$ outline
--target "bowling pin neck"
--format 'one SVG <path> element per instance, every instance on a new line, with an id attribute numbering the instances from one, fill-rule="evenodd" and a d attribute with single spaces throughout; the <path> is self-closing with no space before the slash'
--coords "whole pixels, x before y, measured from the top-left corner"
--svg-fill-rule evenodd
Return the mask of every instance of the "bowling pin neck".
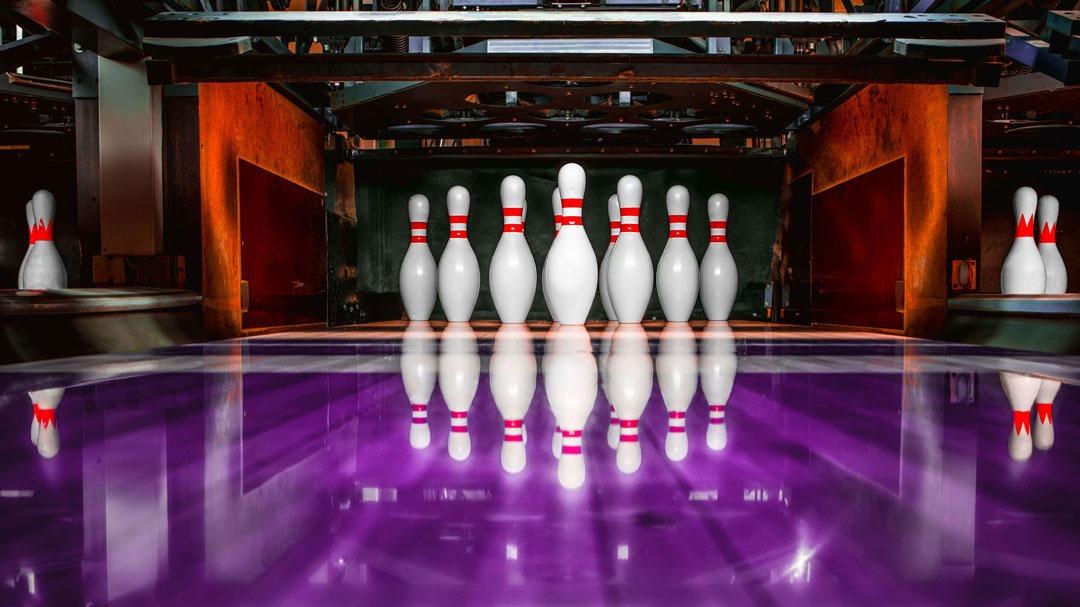
<path id="1" fill-rule="evenodd" d="M 449 215 L 450 228 L 449 237 L 451 239 L 467 239 L 467 215 Z"/>
<path id="2" fill-rule="evenodd" d="M 463 433 L 468 431 L 468 418 L 467 420 L 468 412 L 466 411 L 451 411 L 450 414 L 451 432 L 456 433 Z"/>
<path id="3" fill-rule="evenodd" d="M 709 221 L 710 229 L 710 238 L 709 240 L 710 244 L 715 243 L 726 243 L 727 241 L 726 236 L 727 222 L 722 220 L 720 221 Z"/>
<path id="4" fill-rule="evenodd" d="M 620 233 L 621 225 L 621 221 L 610 221 L 609 224 L 610 234 L 610 238 L 609 243 L 614 244 L 617 240 Z"/>
<path id="5" fill-rule="evenodd" d="M 562 455 L 582 455 L 582 436 L 583 432 L 580 430 L 571 430 L 561 429 L 562 440 L 561 447 L 561 451 Z"/>
<path id="6" fill-rule="evenodd" d="M 668 415 L 669 417 L 669 432 L 676 433 L 684 433 L 686 428 L 686 413 L 683 411 L 670 411 Z"/>
<path id="7" fill-rule="evenodd" d="M 1044 221 L 1040 228 L 1038 238 L 1038 242 L 1040 245 L 1045 244 L 1056 244 L 1056 222 L 1052 224 Z"/>
<path id="8" fill-rule="evenodd" d="M 30 242 L 33 243 L 53 240 L 53 222 L 51 221 L 39 220 L 36 225 L 31 228 L 30 233 Z"/>
<path id="9" fill-rule="evenodd" d="M 580 198 L 562 198 L 561 202 L 563 214 L 561 220 L 561 227 L 572 226 L 582 226 L 582 210 L 583 200 Z"/>
<path id="10" fill-rule="evenodd" d="M 711 404 L 709 407 L 709 421 L 710 425 L 724 425 L 725 417 L 725 412 L 726 406 L 722 404 Z"/>
<path id="11" fill-rule="evenodd" d="M 669 239 L 678 238 L 687 238 L 686 226 L 687 226 L 687 214 L 673 214 L 669 216 L 669 224 L 670 228 L 669 233 Z"/>
<path id="12" fill-rule="evenodd" d="M 504 421 L 504 442 L 523 442 L 523 420 L 519 419 L 508 419 Z"/>
<path id="13" fill-rule="evenodd" d="M 503 214 L 504 221 L 503 230 L 504 233 L 523 233 L 523 209 L 519 207 L 503 207 Z"/>
<path id="14" fill-rule="evenodd" d="M 621 218 L 620 233 L 626 232 L 633 233 L 639 233 L 639 223 L 640 207 L 624 206 L 621 210 Z"/>
<path id="15" fill-rule="evenodd" d="M 1040 422 L 1044 424 L 1049 423 L 1053 423 L 1053 403 L 1044 403 L 1036 402 L 1033 408 Z"/>
<path id="16" fill-rule="evenodd" d="M 427 404 L 411 404 L 412 416 L 412 424 L 427 424 Z"/>
<path id="17" fill-rule="evenodd" d="M 34 418 L 42 428 L 48 428 L 51 424 L 55 424 L 56 416 L 56 408 L 43 408 L 37 402 L 33 402 L 33 416 Z"/>
<path id="18" fill-rule="evenodd" d="M 1013 420 L 1013 430 L 1018 436 L 1024 434 L 1030 435 L 1031 430 L 1030 419 L 1030 410 L 1020 411 L 1013 410 L 1012 414 Z"/>
<path id="19" fill-rule="evenodd" d="M 411 221 L 410 226 L 411 232 L 410 243 L 427 243 L 427 221 Z"/>
<path id="20" fill-rule="evenodd" d="M 1028 215 L 1020 214 L 1017 220 L 1015 238 L 1034 238 L 1034 213 Z"/>
<path id="21" fill-rule="evenodd" d="M 620 437 L 619 442 L 624 443 L 638 443 L 638 419 L 620 419 Z"/>

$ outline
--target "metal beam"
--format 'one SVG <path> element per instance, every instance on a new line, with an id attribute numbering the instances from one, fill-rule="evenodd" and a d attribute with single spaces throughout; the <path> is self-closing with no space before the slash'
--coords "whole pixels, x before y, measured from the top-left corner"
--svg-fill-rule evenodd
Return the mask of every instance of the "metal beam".
<path id="1" fill-rule="evenodd" d="M 150 73 L 151 84 L 198 82 L 306 82 L 329 81 L 520 82 L 533 81 L 708 83 L 737 81 L 748 82 L 938 83 L 995 86 L 1000 78 L 1001 63 L 895 57 L 756 55 L 645 55 L 626 58 L 589 54 L 552 56 L 545 54 L 491 54 L 481 55 L 446 53 L 434 54 L 290 55 L 285 56 L 249 55 L 222 57 L 212 60 L 178 60 L 152 63 Z"/>
<path id="2" fill-rule="evenodd" d="M 21 23 L 31 23 L 73 41 L 106 57 L 120 60 L 137 58 L 143 55 L 140 44 L 141 34 L 137 25 L 132 19 L 117 13 L 117 5 L 130 3 L 111 2 L 107 0 L 7 0 L 0 3 L 0 10 Z"/>
<path id="3" fill-rule="evenodd" d="M 42 34 L 33 34 L 0 46 L 0 73 L 12 71 L 30 62 L 56 55 L 70 48 L 71 43 L 58 35 L 48 33 Z"/>
<path id="4" fill-rule="evenodd" d="M 980 14 L 948 14 L 737 13 L 616 11 L 524 11 L 478 12 L 446 11 L 383 12 L 307 11 L 194 13 L 190 12 L 160 13 L 142 22 L 146 35 L 158 37 L 302 36 L 455 36 L 485 38 L 523 37 L 594 38 L 652 38 L 725 36 L 746 37 L 950 38 L 955 39 L 1004 38 L 1005 22 Z"/>

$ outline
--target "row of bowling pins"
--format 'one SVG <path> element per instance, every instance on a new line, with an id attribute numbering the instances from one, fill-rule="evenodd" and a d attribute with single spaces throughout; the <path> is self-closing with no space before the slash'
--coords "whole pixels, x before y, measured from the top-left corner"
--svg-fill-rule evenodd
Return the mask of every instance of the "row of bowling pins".
<path id="1" fill-rule="evenodd" d="M 39 190 L 33 194 L 31 200 L 26 203 L 26 216 L 29 234 L 29 245 L 19 268 L 17 289 L 41 290 L 62 289 L 67 287 L 67 275 L 65 267 L 53 240 L 53 233 L 56 203 L 52 194 L 46 190 Z"/>
<path id="2" fill-rule="evenodd" d="M 1065 265 L 1056 244 L 1056 234 L 1059 212 L 1059 202 L 1056 197 L 1049 195 L 1039 197 L 1034 189 L 1026 186 L 1020 188 L 1014 193 L 1013 206 L 1015 221 L 1015 238 L 1002 266 L 1001 275 L 1001 292 L 1006 295 L 1017 294 L 1029 295 L 1065 293 L 1067 288 L 1067 273 Z M 1036 245 L 1036 226 L 1038 226 L 1038 240 Z"/>
<path id="3" fill-rule="evenodd" d="M 687 411 L 700 383 L 710 411 L 706 442 L 710 450 L 721 451 L 727 444 L 725 412 L 737 369 L 737 357 L 732 333 L 726 322 L 709 322 L 702 333 L 699 355 L 697 338 L 688 324 L 669 323 L 662 332 L 655 364 L 649 350 L 648 337 L 642 326 L 611 323 L 602 339 L 599 360 L 593 354 L 591 340 L 585 327 L 559 324 L 545 335 L 545 352 L 540 363 L 547 400 L 557 425 L 551 448 L 558 459 L 558 480 L 566 488 L 580 487 L 585 479 L 582 437 L 600 387 L 611 405 L 607 443 L 615 450 L 618 470 L 633 475 L 642 465 L 638 425 L 652 394 L 654 371 L 670 422 L 664 448 L 669 459 L 680 462 L 687 456 L 689 445 L 686 430 Z M 411 322 L 402 337 L 401 374 L 412 412 L 410 444 L 420 450 L 430 445 L 430 429 L 427 422 L 428 404 L 437 383 L 450 414 L 449 455 L 458 461 L 467 459 L 472 451 L 467 418 L 477 391 L 481 367 L 475 335 L 467 323 L 450 323 L 438 337 L 427 322 Z M 514 474 L 524 469 L 526 461 L 524 420 L 533 402 L 538 368 L 530 331 L 522 325 L 504 324 L 496 334 L 489 366 L 490 389 L 505 426 L 501 457 L 503 469 Z"/>
<path id="4" fill-rule="evenodd" d="M 643 190 L 639 178 L 628 174 L 618 181 L 617 194 L 608 198 L 610 241 L 599 267 L 582 223 L 582 202 L 585 191 L 585 170 L 572 162 L 559 169 L 558 186 L 552 197 L 556 236 L 542 268 L 543 295 L 553 321 L 568 325 L 584 324 L 598 288 L 607 318 L 630 324 L 641 323 L 651 297 L 654 281 L 652 260 L 638 229 Z M 655 271 L 657 291 L 667 321 L 687 322 L 699 295 L 708 320 L 727 320 L 734 302 L 738 283 L 737 269 L 726 238 L 729 201 L 720 193 L 709 198 L 710 244 L 700 265 L 687 240 L 688 189 L 675 185 L 666 192 L 670 225 L 669 238 Z M 429 320 L 437 295 L 450 322 L 465 322 L 471 318 L 480 287 L 479 265 L 467 237 L 468 191 L 459 185 L 448 190 L 449 239 L 437 267 L 427 244 L 428 199 L 420 194 L 409 198 L 411 238 L 399 275 L 403 303 L 410 321 Z M 523 233 L 527 205 L 524 180 L 517 176 L 507 176 L 499 187 L 504 221 L 503 230 L 489 267 L 489 284 L 499 319 L 504 323 L 524 323 L 534 299 L 537 279 L 536 264 Z"/>
<path id="5" fill-rule="evenodd" d="M 1051 449 L 1054 442 L 1053 404 L 1061 385 L 1059 381 L 1044 379 L 1012 372 L 999 372 L 999 379 L 1012 411 L 1012 420 L 1008 445 L 1009 456 L 1015 461 L 1021 462 L 1029 459 L 1032 455 L 1033 447 L 1043 451 Z"/>

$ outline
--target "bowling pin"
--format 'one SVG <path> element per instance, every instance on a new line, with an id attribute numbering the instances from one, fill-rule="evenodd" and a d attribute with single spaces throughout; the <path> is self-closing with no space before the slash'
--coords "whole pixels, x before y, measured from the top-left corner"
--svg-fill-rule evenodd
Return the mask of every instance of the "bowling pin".
<path id="1" fill-rule="evenodd" d="M 659 386 L 668 414 L 668 431 L 665 443 L 665 452 L 670 461 L 682 461 L 688 455 L 688 441 L 686 433 L 686 414 L 692 399 L 697 391 L 698 375 L 698 366 L 696 340 L 692 329 L 688 323 L 669 323 L 665 325 L 659 339 L 659 349 L 656 361 L 656 373 Z"/>
<path id="2" fill-rule="evenodd" d="M 552 208 L 554 224 L 554 237 L 557 238 L 561 227 L 563 218 L 561 201 L 559 188 L 556 187 L 552 193 Z M 547 276 L 549 268 L 546 257 L 541 278 L 545 303 L 552 321 L 558 322 L 554 307 L 548 294 L 546 285 L 548 280 Z M 550 255 L 550 247 L 548 253 Z"/>
<path id="3" fill-rule="evenodd" d="M 430 443 L 430 429 L 428 423 L 428 405 L 436 383 L 438 364 L 436 335 L 428 321 L 414 321 L 409 323 L 403 334 L 400 362 L 401 377 L 411 410 L 410 445 L 415 449 L 426 449 Z"/>
<path id="4" fill-rule="evenodd" d="M 411 232 L 410 243 L 400 268 L 399 279 L 401 295 L 409 321 L 429 321 L 435 303 L 437 291 L 437 270 L 435 261 L 427 241 L 427 225 L 429 214 L 429 202 L 426 196 L 419 193 L 410 197 L 408 204 L 408 211 Z"/>
<path id="5" fill-rule="evenodd" d="M 652 294 L 653 284 L 653 268 L 651 258 L 639 231 L 639 218 L 642 199 L 642 184 L 636 176 L 627 175 L 618 180 L 617 189 L 621 218 L 619 237 L 611 252 L 607 278 L 609 295 L 619 323 L 639 324 L 642 320 Z"/>
<path id="6" fill-rule="evenodd" d="M 706 443 L 710 450 L 721 451 L 727 446 L 728 436 L 725 416 L 728 402 L 732 391 L 737 369 L 737 358 L 733 334 L 727 322 L 709 321 L 702 331 L 699 361 L 699 374 L 702 388 L 709 410 L 709 425 L 706 432 Z"/>
<path id="7" fill-rule="evenodd" d="M 463 461 L 468 458 L 471 452 L 471 440 L 468 427 L 468 414 L 477 390 L 481 366 L 475 335 L 468 323 L 448 323 L 441 336 L 441 350 L 438 363 L 438 382 L 439 388 L 450 414 L 450 434 L 448 440 L 448 451 L 450 456 L 457 461 Z"/>
<path id="8" fill-rule="evenodd" d="M 619 444 L 616 450 L 616 465 L 623 474 L 634 474 L 640 467 L 642 458 L 639 437 L 639 421 L 648 403 L 653 388 L 653 362 L 649 352 L 648 335 L 640 323 L 626 324 L 620 323 L 612 338 L 611 352 L 608 362 L 608 391 L 616 410 L 620 426 Z M 626 235 L 620 234 L 620 240 Z"/>
<path id="9" fill-rule="evenodd" d="M 543 290 L 552 307 L 553 317 L 560 324 L 575 325 L 584 324 L 597 292 L 598 270 L 596 257 L 582 224 L 582 205 L 586 182 L 584 169 L 579 164 L 569 163 L 560 168 L 558 179 L 563 215 L 562 224 L 545 261 Z"/>
<path id="10" fill-rule="evenodd" d="M 559 325 L 548 332 L 545 343 L 544 385 L 550 407 L 561 430 L 561 441 L 557 473 L 560 485 L 568 490 L 583 486 L 586 476 L 583 448 L 583 432 L 596 400 L 598 372 L 588 332 L 583 326 Z"/>
<path id="11" fill-rule="evenodd" d="M 669 188 L 666 198 L 667 209 L 669 217 L 669 236 L 663 252 L 657 265 L 656 278 L 658 296 L 667 321 L 681 323 L 688 322 L 698 296 L 699 269 L 696 256 L 690 246 L 687 237 L 687 220 L 690 200 L 688 190 L 683 186 L 677 185 Z"/>
<path id="12" fill-rule="evenodd" d="M 17 289 L 24 289 L 24 275 L 26 262 L 35 243 L 37 234 L 36 227 L 36 221 L 33 212 L 32 201 L 28 201 L 25 207 L 29 238 L 29 244 L 26 252 L 21 262 L 17 282 Z"/>
<path id="13" fill-rule="evenodd" d="M 1037 213 L 1037 223 L 1039 227 L 1038 242 L 1038 250 L 1045 270 L 1045 294 L 1062 294 L 1066 292 L 1067 286 L 1067 271 L 1061 255 L 1056 245 L 1056 230 L 1059 212 L 1059 203 L 1056 197 L 1049 195 L 1045 195 L 1038 198 Z"/>
<path id="14" fill-rule="evenodd" d="M 65 388 L 50 388 L 27 393 L 33 405 L 33 418 L 31 430 L 31 442 L 36 445 L 40 456 L 50 460 L 60 452 L 60 439 L 57 426 L 56 411 L 65 392 Z"/>
<path id="15" fill-rule="evenodd" d="M 46 190 L 38 190 L 31 199 L 33 213 L 36 221 L 36 234 L 34 246 L 28 253 L 23 273 L 25 289 L 38 290 L 62 289 L 67 287 L 67 276 L 63 261 L 53 241 L 53 234 L 56 205 L 53 195 Z"/>
<path id="16" fill-rule="evenodd" d="M 999 372 L 999 378 L 1004 392 L 1012 410 L 1012 421 L 1008 445 L 1009 456 L 1015 461 L 1020 462 L 1028 460 L 1032 454 L 1031 411 L 1041 388 L 1042 379 L 1010 372 Z"/>
<path id="17" fill-rule="evenodd" d="M 600 348 L 598 360 L 600 383 L 601 389 L 609 405 L 609 428 L 607 438 L 608 445 L 613 450 L 617 449 L 619 441 L 620 429 L 618 416 L 608 391 L 607 376 L 608 362 L 610 355 L 611 342 L 618 323 L 610 320 L 605 327 L 600 339 Z"/>
<path id="18" fill-rule="evenodd" d="M 471 317 L 479 292 L 480 277 L 477 259 L 467 237 L 467 224 L 470 201 L 468 190 L 461 186 L 454 186 L 447 192 L 447 203 L 450 227 L 448 242 L 439 261 L 438 272 L 438 294 L 448 321 L 453 322 L 467 322 Z"/>
<path id="19" fill-rule="evenodd" d="M 524 323 L 529 312 L 536 291 L 536 265 L 524 235 L 523 207 L 525 202 L 525 183 L 519 176 L 511 175 L 503 180 L 500 189 L 504 222 L 503 231 L 492 258 L 489 270 L 489 286 L 496 310 L 502 323 Z"/>
<path id="20" fill-rule="evenodd" d="M 608 211 L 610 235 L 609 242 L 601 262 L 599 270 L 599 286 L 602 304 L 608 319 L 612 321 L 617 321 L 614 309 L 611 303 L 607 281 L 608 269 L 611 253 L 620 232 L 621 218 L 618 196 L 613 194 L 608 200 Z"/>
<path id="21" fill-rule="evenodd" d="M 1034 413 L 1031 420 L 1034 447 L 1043 451 L 1048 450 L 1053 446 L 1054 440 L 1053 409 L 1053 402 L 1061 386 L 1059 381 L 1043 379 L 1034 403 Z"/>
<path id="22" fill-rule="evenodd" d="M 489 367 L 489 382 L 494 401 L 503 419 L 504 437 L 501 452 L 501 465 L 506 472 L 514 474 L 522 471 L 526 464 L 526 440 L 524 420 L 532 402 L 536 384 L 537 365 L 529 329 L 521 324 L 503 324 L 498 330 L 494 339 L 492 354 Z"/>
<path id="23" fill-rule="evenodd" d="M 713 194 L 708 201 L 708 210 L 710 230 L 709 244 L 700 265 L 700 278 L 699 285 L 701 299 L 706 316 L 711 321 L 726 321 L 729 317 L 738 290 L 738 276 L 736 264 L 728 246 L 726 237 L 729 200 L 722 194 Z"/>
<path id="24" fill-rule="evenodd" d="M 1001 294 L 1043 294 L 1046 286 L 1046 271 L 1034 238 L 1034 228 L 1037 199 L 1037 193 L 1030 187 L 1021 187 L 1014 193 L 1013 206 L 1016 225 L 1014 241 L 1004 261 L 1001 272 Z"/>

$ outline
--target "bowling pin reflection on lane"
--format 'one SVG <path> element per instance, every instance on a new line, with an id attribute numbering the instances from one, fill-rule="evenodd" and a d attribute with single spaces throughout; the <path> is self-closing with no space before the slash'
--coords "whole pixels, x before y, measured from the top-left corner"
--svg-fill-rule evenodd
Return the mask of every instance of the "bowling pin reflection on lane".
<path id="1" fill-rule="evenodd" d="M 531 333 L 526 326 L 519 324 L 505 324 L 500 326 L 495 336 L 489 370 L 490 387 L 496 405 L 503 419 L 504 429 L 504 438 L 501 451 L 501 465 L 507 473 L 520 473 L 526 466 L 526 430 L 523 424 L 535 392 L 537 365 L 533 349 Z"/>
<path id="2" fill-rule="evenodd" d="M 65 388 L 51 388 L 28 392 L 33 408 L 33 418 L 31 424 L 31 443 L 37 447 L 40 456 L 50 460 L 60 452 L 60 439 L 57 425 L 56 412 L 65 391 Z"/>
<path id="3" fill-rule="evenodd" d="M 1043 451 L 1048 450 L 1053 446 L 1054 440 L 1053 409 L 1053 402 L 1061 386 L 1061 382 L 1047 379 L 1043 379 L 1034 406 L 1034 413 L 1031 418 L 1033 442 L 1035 448 Z"/>
<path id="4" fill-rule="evenodd" d="M 673 461 L 680 461 L 686 458 L 688 451 L 688 439 L 686 433 L 686 413 L 693 397 L 697 390 L 698 376 L 698 366 L 696 340 L 692 329 L 688 323 L 667 323 L 660 336 L 659 349 L 656 361 L 656 372 L 659 385 L 669 417 L 668 431 L 665 443 L 665 451 L 668 458 Z"/>
<path id="5" fill-rule="evenodd" d="M 465 322 L 452 322 L 447 324 L 441 336 L 441 350 L 438 363 L 438 378 L 439 388 L 450 414 L 450 432 L 448 440 L 448 453 L 454 460 L 463 461 L 469 457 L 471 452 L 471 440 L 468 428 L 468 413 L 477 390 L 481 365 L 475 335 L 469 324 Z"/>
<path id="6" fill-rule="evenodd" d="M 719 321 L 710 321 L 705 326 L 701 338 L 699 364 L 701 385 L 709 408 L 709 424 L 706 434 L 706 443 L 711 450 L 720 451 L 727 447 L 728 435 L 725 420 L 725 410 L 732 390 L 737 368 L 737 359 L 733 334 L 727 322 Z"/>
<path id="7" fill-rule="evenodd" d="M 560 484 L 567 489 L 574 489 L 583 485 L 586 473 L 583 450 L 583 434 L 586 423 L 595 403 L 598 383 L 598 371 L 587 329 L 580 325 L 572 326 L 555 326 L 547 335 L 545 345 L 546 351 L 543 364 L 544 385 L 549 405 L 561 431 L 561 441 L 557 473 Z"/>
<path id="8" fill-rule="evenodd" d="M 402 380 L 411 408 L 410 445 L 415 449 L 424 449 L 430 445 L 430 428 L 428 424 L 428 404 L 436 383 L 438 364 L 436 335 L 429 323 L 425 321 L 409 322 L 403 334 L 400 364 Z"/>
<path id="9" fill-rule="evenodd" d="M 1031 416 L 1031 410 L 1040 391 L 1042 380 L 1038 378 L 1011 372 L 1000 372 L 999 376 L 1004 392 L 1012 410 L 1012 420 L 1008 445 L 1009 456 L 1015 461 L 1020 462 L 1028 460 L 1032 453 Z"/>
<path id="10" fill-rule="evenodd" d="M 608 363 L 610 355 L 611 343 L 614 333 L 619 325 L 617 321 L 608 322 L 600 339 L 600 348 L 598 364 L 601 389 L 609 405 L 610 414 L 607 441 L 610 448 L 614 451 L 618 446 L 620 433 L 618 416 L 611 398 L 607 383 Z"/>
<path id="11" fill-rule="evenodd" d="M 616 452 L 617 469 L 626 474 L 634 474 L 641 466 L 641 451 L 639 439 L 639 421 L 652 393 L 653 363 L 649 350 L 647 333 L 640 324 L 620 324 L 612 337 L 611 353 L 608 362 L 608 392 L 616 411 L 620 425 L 619 443 Z"/>

